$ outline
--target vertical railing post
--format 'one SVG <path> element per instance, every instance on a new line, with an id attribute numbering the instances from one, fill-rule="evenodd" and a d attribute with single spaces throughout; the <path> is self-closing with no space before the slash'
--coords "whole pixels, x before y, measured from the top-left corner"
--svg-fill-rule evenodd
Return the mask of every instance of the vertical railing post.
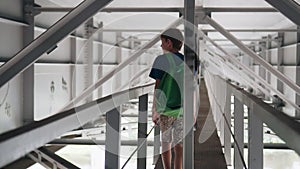
<path id="1" fill-rule="evenodd" d="M 121 118 L 119 110 L 118 109 L 120 108 L 115 108 L 110 111 L 106 113 L 106 132 L 105 151 L 105 169 L 119 169 L 120 167 L 120 157 L 119 159 L 120 153 L 121 140 L 120 137 L 120 129 L 121 125 L 120 124 Z"/>
<path id="2" fill-rule="evenodd" d="M 84 47 L 83 61 L 84 65 L 84 87 L 85 89 L 89 87 L 89 86 L 93 84 L 93 47 L 93 37 L 92 39 L 93 33 L 93 25 L 94 21 L 93 18 L 90 18 L 84 25 L 84 38 L 86 38 L 85 44 Z M 89 93 L 91 94 L 85 98 L 86 102 L 89 102 L 93 100 L 93 93 Z"/>
<path id="3" fill-rule="evenodd" d="M 300 33 L 299 30 L 296 34 L 297 39 L 296 40 L 296 75 L 295 73 L 296 78 L 295 81 L 298 86 L 300 86 Z M 300 106 L 300 94 L 298 93 L 296 93 L 295 103 Z M 295 111 L 295 116 L 296 118 L 300 118 L 300 111 L 296 110 Z M 300 26 L 298 24 L 297 29 L 300 30 Z"/>
<path id="4" fill-rule="evenodd" d="M 224 122 L 224 148 L 225 158 L 227 165 L 231 165 L 231 132 L 230 134 L 231 126 L 231 91 L 228 86 L 227 84 L 226 86 L 226 94 L 225 99 Z"/>
<path id="5" fill-rule="evenodd" d="M 103 49 L 103 43 L 99 43 L 101 44 L 98 44 L 98 62 L 97 60 L 98 66 L 97 70 L 98 72 L 98 79 L 101 79 L 102 78 L 104 73 L 103 72 L 103 57 L 104 59 L 103 52 L 104 54 Z M 103 30 L 102 28 L 104 27 L 103 22 L 100 22 L 98 26 L 99 27 L 98 36 L 100 42 L 103 42 L 103 38 L 104 38 L 103 34 Z M 98 87 L 98 98 L 102 97 L 103 93 L 103 87 L 102 85 Z"/>
<path id="6" fill-rule="evenodd" d="M 284 42 L 284 33 L 278 33 L 277 44 L 277 67 L 278 71 L 283 72 L 283 64 L 284 48 L 283 50 Z M 277 90 L 281 92 L 282 94 L 283 92 L 283 82 L 278 79 L 277 80 Z"/>
<path id="7" fill-rule="evenodd" d="M 138 147 L 141 146 L 139 150 L 138 148 L 137 155 L 137 167 L 138 169 L 143 168 L 145 169 L 146 167 L 147 148 L 147 134 L 148 110 L 148 94 L 146 94 L 139 97 L 139 107 L 138 126 Z"/>
<path id="8" fill-rule="evenodd" d="M 184 43 L 185 41 L 184 48 L 185 61 L 184 76 L 184 92 L 183 121 L 183 137 L 184 135 L 183 142 L 183 168 L 188 169 L 194 169 L 194 131 L 193 133 L 194 113 L 194 79 L 195 63 L 197 47 L 196 42 L 195 17 L 195 0 L 184 0 L 184 20 L 185 18 L 184 27 L 184 34 L 185 38 Z"/>
<path id="9" fill-rule="evenodd" d="M 260 111 L 258 105 L 257 107 L 254 103 L 252 106 L 251 104 L 250 110 L 248 113 L 248 128 L 249 132 L 248 137 L 248 161 L 249 169 L 263 169 L 263 123 L 255 113 L 255 112 Z"/>
<path id="10" fill-rule="evenodd" d="M 36 66 L 32 65 L 31 66 L 27 68 L 28 69 L 24 71 L 22 75 L 23 77 L 23 94 L 26 98 L 27 99 L 23 99 L 23 121 L 25 125 L 34 121 L 34 87 L 35 77 L 34 73 L 35 71 L 35 67 Z M 28 26 L 23 27 L 23 45 L 26 46 L 33 41 L 34 37 L 34 14 L 32 13 L 34 8 L 34 0 L 23 0 L 23 19 L 28 25 Z"/>
<path id="11" fill-rule="evenodd" d="M 155 165 L 160 156 L 160 127 L 158 126 L 156 126 L 154 130 L 154 143 L 153 147 L 154 151 L 153 149 L 154 154 L 153 159 L 153 165 Z"/>
<path id="12" fill-rule="evenodd" d="M 244 112 L 243 105 L 235 96 L 234 99 L 234 134 L 236 142 L 235 141 L 234 148 L 234 169 L 243 169 L 243 164 L 242 160 L 244 151 Z"/>

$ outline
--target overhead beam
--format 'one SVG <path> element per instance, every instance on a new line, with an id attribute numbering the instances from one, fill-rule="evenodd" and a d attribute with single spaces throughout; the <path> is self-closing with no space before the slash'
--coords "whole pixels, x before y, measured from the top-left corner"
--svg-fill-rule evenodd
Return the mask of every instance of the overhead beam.
<path id="1" fill-rule="evenodd" d="M 113 108 L 122 104 L 128 102 L 128 100 L 136 98 L 153 90 L 153 83 L 146 85 L 137 87 L 108 96 L 86 104 L 57 114 L 50 117 L 37 122 L 34 122 L 2 134 L 0 136 L 0 149 L 2 154 L 5 154 L 5 156 L 1 156 L 0 161 L 0 168 L 14 161 L 23 156 L 31 151 L 40 147 L 70 130 L 75 129 L 101 115 L 105 113 Z"/>
<path id="2" fill-rule="evenodd" d="M 92 16 L 94 15 L 102 8 L 113 0 L 97 0 L 91 1 L 88 0 L 84 1 L 74 9 L 72 10 L 56 23 L 27 46 L 15 55 L 6 63 L 0 67 L 0 88 L 5 84 L 11 79 L 19 73 L 31 65 L 45 52 L 69 34 L 75 29 Z"/>
<path id="3" fill-rule="evenodd" d="M 293 22 L 298 25 L 300 25 L 300 5 L 293 0 L 264 0 L 274 7 L 279 11 Z"/>
<path id="4" fill-rule="evenodd" d="M 164 8 L 158 7 L 151 8 L 143 7 L 131 7 L 127 8 L 113 7 L 104 8 L 101 12 L 183 12 L 185 8 L 177 7 L 162 7 Z M 224 8 L 210 8 L 196 7 L 194 12 L 204 12 L 208 13 L 215 12 L 278 12 L 276 9 L 272 8 L 232 8 L 228 7 Z M 67 12 L 71 10 L 73 8 L 57 7 L 35 7 L 36 12 Z"/>
<path id="5" fill-rule="evenodd" d="M 227 31 L 232 32 L 300 32 L 300 29 L 226 29 Z M 121 29 L 123 28 L 117 29 L 119 28 L 113 29 L 104 28 L 100 31 L 107 32 L 160 32 L 163 30 L 161 29 Z M 217 32 L 217 30 L 213 29 L 200 29 L 204 32 Z M 182 29 L 181 31 L 183 31 Z"/>

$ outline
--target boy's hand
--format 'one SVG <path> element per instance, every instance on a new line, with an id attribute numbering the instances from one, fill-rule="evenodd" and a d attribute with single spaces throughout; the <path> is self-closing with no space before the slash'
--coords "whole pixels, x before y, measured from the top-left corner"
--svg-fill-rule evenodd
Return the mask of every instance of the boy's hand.
<path id="1" fill-rule="evenodd" d="M 154 110 L 152 110 L 152 120 L 156 126 L 157 124 L 158 126 L 159 116 L 160 116 L 159 113 L 158 113 Z"/>

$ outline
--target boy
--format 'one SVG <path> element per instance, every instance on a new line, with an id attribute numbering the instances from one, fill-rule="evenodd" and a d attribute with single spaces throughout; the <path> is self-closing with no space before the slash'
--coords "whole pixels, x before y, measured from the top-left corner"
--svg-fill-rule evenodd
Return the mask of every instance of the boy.
<path id="1" fill-rule="evenodd" d="M 180 114 L 172 115 L 164 114 L 164 112 L 157 112 L 156 104 L 155 100 L 155 96 L 153 102 L 152 115 L 152 120 L 156 125 L 160 125 L 160 128 L 162 132 L 162 158 L 164 169 L 171 169 L 171 163 L 172 155 L 171 151 L 172 141 L 174 144 L 174 151 L 175 155 L 174 160 L 174 169 L 182 169 L 182 149 L 183 127 L 183 119 L 178 115 Z M 160 92 L 157 89 L 163 77 L 169 70 L 171 66 L 169 62 L 170 58 L 167 58 L 167 54 L 174 61 L 173 64 L 178 65 L 182 63 L 185 57 L 179 52 L 182 46 L 183 36 L 180 30 L 171 28 L 161 33 L 161 47 L 164 53 L 163 55 L 158 56 L 154 62 L 152 69 L 149 76 L 156 80 L 155 87 L 155 91 L 154 95 L 156 96 L 156 92 Z M 183 106 L 180 104 L 179 108 Z"/>

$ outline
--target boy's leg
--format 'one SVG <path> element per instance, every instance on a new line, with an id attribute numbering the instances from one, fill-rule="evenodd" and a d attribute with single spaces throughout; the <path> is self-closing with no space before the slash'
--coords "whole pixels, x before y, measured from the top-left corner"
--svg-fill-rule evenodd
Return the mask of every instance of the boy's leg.
<path id="1" fill-rule="evenodd" d="M 174 148 L 175 155 L 174 160 L 174 169 L 182 169 L 182 165 L 183 153 L 183 148 L 182 144 L 176 144 Z"/>
<path id="2" fill-rule="evenodd" d="M 160 117 L 160 127 L 162 134 L 161 133 L 162 143 L 162 159 L 164 167 L 164 169 L 171 169 L 171 165 L 172 155 L 171 151 L 172 133 L 172 124 L 174 120 L 174 118 L 162 115 Z"/>
<path id="3" fill-rule="evenodd" d="M 171 161 L 172 157 L 171 150 L 171 143 L 163 142 L 162 143 L 162 158 L 164 169 L 171 169 Z"/>
<path id="4" fill-rule="evenodd" d="M 183 147 L 182 143 L 183 135 L 183 119 L 181 118 L 177 118 L 173 125 L 174 129 L 173 136 L 173 140 L 175 145 L 174 150 L 175 155 L 174 160 L 174 169 L 182 169 L 183 153 Z"/>

